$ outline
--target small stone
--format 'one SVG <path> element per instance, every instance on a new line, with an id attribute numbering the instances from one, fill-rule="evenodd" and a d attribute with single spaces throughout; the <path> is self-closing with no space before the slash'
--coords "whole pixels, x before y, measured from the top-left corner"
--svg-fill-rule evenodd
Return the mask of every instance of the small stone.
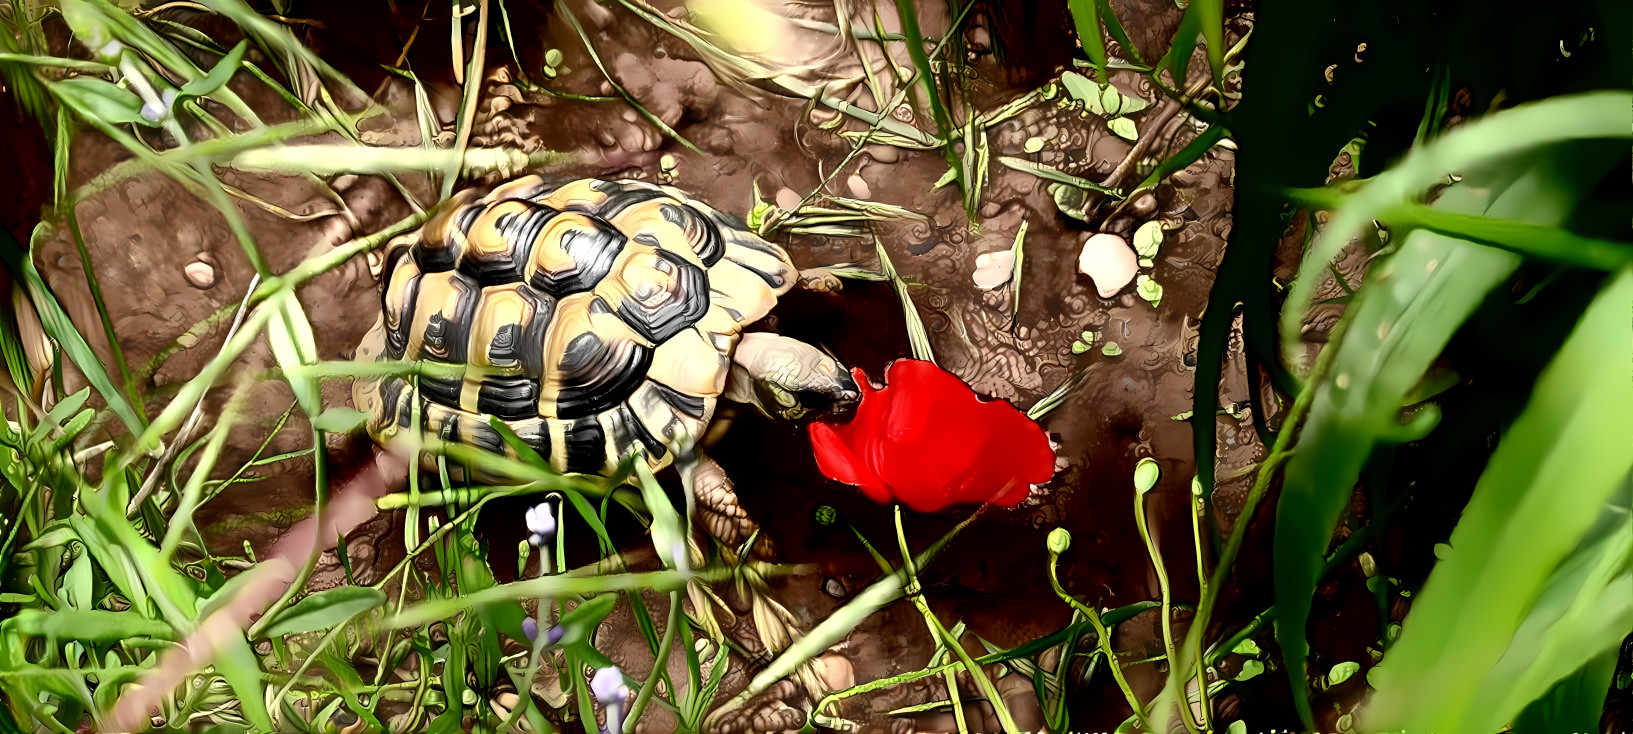
<path id="1" fill-rule="evenodd" d="M 1108 299 L 1115 296 L 1131 283 L 1138 271 L 1138 257 L 1122 237 L 1107 233 L 1098 233 L 1089 237 L 1083 245 L 1078 261 L 1078 270 L 1092 279 L 1100 296 Z"/>
<path id="2" fill-rule="evenodd" d="M 977 287 L 983 290 L 993 290 L 1010 281 L 1013 277 L 1014 261 L 1014 253 L 1010 249 L 980 255 L 976 259 L 976 268 L 973 274 L 973 279 Z"/>
<path id="3" fill-rule="evenodd" d="M 818 674 L 829 691 L 838 691 L 848 689 L 855 685 L 854 667 L 844 655 L 836 652 L 829 652 L 818 657 L 815 662 Z"/>
<path id="4" fill-rule="evenodd" d="M 842 582 L 834 578 L 827 578 L 823 584 L 823 591 L 830 596 L 837 598 L 844 598 L 849 594 Z"/>
<path id="5" fill-rule="evenodd" d="M 977 26 L 968 31 L 967 35 L 969 48 L 978 52 L 987 50 L 991 47 L 990 36 L 989 32 L 983 27 Z"/>
<path id="6" fill-rule="evenodd" d="M 777 207 L 785 211 L 792 211 L 798 208 L 803 197 L 791 189 L 786 187 L 782 187 L 776 193 L 774 199 Z"/>
<path id="7" fill-rule="evenodd" d="M 847 178 L 846 183 L 848 189 L 853 197 L 858 199 L 867 200 L 871 198 L 872 192 L 866 181 L 858 174 L 853 174 Z"/>
<path id="8" fill-rule="evenodd" d="M 200 261 L 195 261 L 184 267 L 184 275 L 190 284 L 199 289 L 208 289 L 214 285 L 216 278 L 215 269 L 210 264 Z"/>
<path id="9" fill-rule="evenodd" d="M 888 145 L 878 144 L 868 145 L 865 149 L 866 154 L 875 162 L 883 164 L 892 164 L 897 163 L 900 159 L 900 149 Z"/>

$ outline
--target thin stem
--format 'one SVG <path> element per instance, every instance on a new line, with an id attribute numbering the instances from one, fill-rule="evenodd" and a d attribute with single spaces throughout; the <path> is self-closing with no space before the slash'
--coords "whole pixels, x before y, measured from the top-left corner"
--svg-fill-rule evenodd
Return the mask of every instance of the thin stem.
<path id="1" fill-rule="evenodd" d="M 906 593 L 925 619 L 933 634 L 941 640 L 951 652 L 957 655 L 964 668 L 980 688 L 995 712 L 1004 731 L 1017 734 L 1022 731 L 1016 724 L 993 683 L 960 643 L 939 621 L 924 598 L 917 578 L 912 555 L 909 551 L 902 522 L 902 510 L 899 504 L 895 506 L 895 524 L 898 542 L 904 561 L 903 569 L 907 576 Z"/>
<path id="2" fill-rule="evenodd" d="M 1057 570 L 1058 553 L 1051 552 L 1048 567 L 1051 586 L 1058 596 L 1086 616 L 1096 633 L 1098 650 L 1107 661 L 1114 679 L 1130 706 L 1143 731 L 1151 732 L 1150 722 L 1141 703 L 1126 680 L 1116 653 L 1112 646 L 1109 632 L 1097 611 L 1068 594 L 1059 582 Z"/>
<path id="3" fill-rule="evenodd" d="M 1198 595 L 1206 595 L 1208 582 L 1204 558 L 1202 527 L 1201 517 L 1207 505 L 1200 495 L 1199 487 L 1193 478 L 1193 496 L 1194 500 L 1191 504 L 1191 515 L 1193 534 L 1193 541 L 1196 557 L 1196 572 L 1200 590 Z M 1202 654 L 1201 639 L 1197 637 L 1196 646 L 1193 653 L 1196 657 L 1196 674 L 1199 686 L 1199 701 L 1201 709 L 1201 728 L 1205 731 L 1211 732 L 1213 728 L 1206 673 L 1207 662 Z"/>
<path id="4" fill-rule="evenodd" d="M 1248 529 L 1278 470 L 1296 452 L 1293 443 L 1309 410 L 1319 386 L 1330 366 L 1349 321 L 1341 318 L 1331 334 L 1327 346 L 1320 351 L 1309 375 L 1290 409 L 1284 426 L 1278 434 L 1270 455 L 1263 461 L 1207 586 L 1203 591 L 1193 622 L 1188 632 L 1186 650 L 1200 649 L 1221 588 L 1224 584 L 1245 541 Z M 1170 678 L 1168 695 L 1178 695 L 1174 679 Z"/>
<path id="5" fill-rule="evenodd" d="M 1146 517 L 1145 498 L 1146 492 L 1137 490 L 1135 508 L 1136 524 L 1152 562 L 1158 578 L 1162 608 L 1162 635 L 1166 657 L 1170 661 L 1169 674 L 1171 680 L 1178 676 L 1183 676 L 1182 669 L 1174 664 L 1178 659 L 1173 638 L 1172 623 L 1172 599 L 1171 588 L 1162 557 L 1150 533 Z M 1198 734 L 1198 730 L 1190 710 L 1188 696 L 1179 702 L 1182 721 L 1189 734 Z"/>

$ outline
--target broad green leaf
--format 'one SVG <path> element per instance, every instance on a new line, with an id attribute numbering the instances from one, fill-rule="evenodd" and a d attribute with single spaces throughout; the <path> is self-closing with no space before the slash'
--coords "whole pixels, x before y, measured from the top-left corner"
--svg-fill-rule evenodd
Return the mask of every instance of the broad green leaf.
<path id="1" fill-rule="evenodd" d="M 275 731 L 266 704 L 265 687 L 262 682 L 262 670 L 257 657 L 242 633 L 216 640 L 217 646 L 214 666 L 237 695 L 242 713 L 256 727 L 256 731 Z"/>
<path id="2" fill-rule="evenodd" d="M 63 351 L 103 398 L 109 407 L 121 420 L 132 433 L 140 432 L 146 424 L 106 372 L 100 357 L 85 340 L 66 312 L 50 292 L 31 258 L 24 256 L 21 265 L 31 299 L 36 308 L 45 332 L 61 346 Z M 36 239 L 40 238 L 46 231 L 43 222 L 35 231 Z"/>
<path id="3" fill-rule="evenodd" d="M 1131 120 L 1125 117 L 1117 117 L 1106 120 L 1108 128 L 1114 133 L 1120 137 L 1132 141 L 1138 140 L 1138 133 L 1136 124 Z"/>
<path id="4" fill-rule="evenodd" d="M 90 388 L 86 388 L 63 399 L 55 405 L 51 409 L 29 437 L 29 441 L 37 442 L 45 438 L 50 431 L 63 425 L 64 420 L 80 411 L 87 401 L 90 394 Z"/>
<path id="5" fill-rule="evenodd" d="M 277 300 L 278 313 L 268 322 L 267 335 L 273 354 L 280 366 L 287 368 L 315 364 L 317 360 L 317 352 L 310 322 L 299 302 L 292 291 L 285 291 Z M 323 411 L 321 385 L 316 379 L 295 375 L 286 375 L 290 385 L 303 411 L 310 416 L 320 416 Z"/>
<path id="6" fill-rule="evenodd" d="M 1203 11 L 1199 3 L 1194 2 L 1186 10 L 1172 40 L 1169 50 L 1161 64 L 1161 68 L 1167 68 L 1170 72 L 1173 84 L 1180 89 L 1186 88 L 1186 79 L 1189 65 L 1201 27 Z"/>
<path id="7" fill-rule="evenodd" d="M 387 599 L 384 592 L 373 587 L 340 586 L 313 594 L 290 606 L 265 628 L 265 636 L 274 638 L 292 634 L 328 629 L 347 620 L 360 613 L 383 605 Z"/>
<path id="8" fill-rule="evenodd" d="M 557 625 L 562 628 L 563 635 L 557 644 L 563 647 L 581 647 L 589 645 L 595 631 L 615 607 L 619 598 L 618 594 L 600 594 L 589 599 L 563 614 Z"/>
<path id="9" fill-rule="evenodd" d="M 634 464 L 634 470 L 652 521 L 649 529 L 658 557 L 666 561 L 665 565 L 673 569 L 689 570 L 690 565 L 684 537 L 684 524 L 683 519 L 670 501 L 667 494 L 654 477 L 650 468 L 644 460 L 637 458 Z"/>
<path id="10" fill-rule="evenodd" d="M 1192 5 L 1187 10 L 1187 15 L 1194 12 L 1204 40 L 1206 53 L 1209 63 L 1212 78 L 1216 85 L 1222 83 L 1224 76 L 1224 56 L 1225 50 L 1223 20 L 1223 0 L 1192 0 Z M 1176 84 L 1184 84 L 1176 76 Z"/>
<path id="11" fill-rule="evenodd" d="M 74 77 L 51 83 L 50 90 L 73 105 L 78 112 L 112 124 L 124 124 L 133 123 L 155 128 L 158 123 L 142 116 L 143 100 L 134 93 L 101 79 L 90 77 Z"/>
<path id="12" fill-rule="evenodd" d="M 1412 438 L 1399 423 L 1400 407 L 1465 319 L 1520 263 L 1516 255 L 1420 230 L 1405 237 L 1393 255 L 1375 267 L 1345 318 L 1350 322 L 1341 340 L 1324 381 L 1316 387 L 1308 417 L 1287 467 L 1274 532 L 1277 634 L 1302 719 L 1311 721 L 1304 670 L 1308 647 L 1304 634 L 1314 590 L 1335 525 L 1374 446 Z M 1527 168 L 1510 167 L 1448 189 L 1435 204 L 1438 209 L 1554 224 L 1569 213 L 1574 198 L 1602 176 L 1609 159 L 1579 160 L 1559 155 L 1534 157 Z M 1453 160 L 1465 162 L 1482 158 L 1469 131 L 1512 131 L 1513 124 L 1549 125 L 1534 114 L 1549 102 L 1510 110 L 1448 134 L 1412 153 L 1403 167 L 1378 176 L 1339 210 L 1320 237 L 1358 230 L 1377 207 L 1390 205 L 1397 192 L 1410 192 L 1425 173 Z M 1572 98 L 1552 112 L 1607 115 L 1618 98 L 1622 118 L 1633 96 L 1601 94 Z M 1592 124 L 1573 120 L 1545 133 L 1525 132 L 1533 140 L 1561 140 L 1575 135 L 1606 136 L 1607 120 Z M 1320 261 L 1325 268 L 1327 254 L 1312 254 L 1304 266 Z M 1298 310 L 1304 299 L 1289 297 L 1288 312 Z"/>
<path id="13" fill-rule="evenodd" d="M 1526 631 L 1525 619 L 1558 569 L 1587 531 L 1633 468 L 1633 452 L 1627 451 L 1627 436 L 1633 436 L 1633 386 L 1625 371 L 1633 361 L 1633 268 L 1616 275 L 1602 291 L 1539 380 L 1523 413 L 1503 436 L 1449 541 L 1458 552 L 1436 565 L 1374 681 L 1377 687 L 1366 721 L 1369 728 L 1462 731 L 1485 725 L 1499 726 L 1586 661 L 1616 646 L 1633 621 L 1633 578 L 1627 574 L 1629 549 L 1623 539 L 1600 552 L 1563 613 L 1551 625 L 1546 618 Z"/>
<path id="14" fill-rule="evenodd" d="M 1327 277 L 1327 267 L 1347 244 L 1385 209 L 1409 200 L 1453 173 L 1573 140 L 1629 138 L 1625 112 L 1633 103 L 1633 93 L 1605 91 L 1552 98 L 1515 107 L 1460 127 L 1423 146 L 1414 149 L 1398 166 L 1370 180 L 1360 191 L 1348 197 L 1312 245 L 1288 294 L 1281 324 L 1284 343 L 1289 350 L 1295 349 L 1304 310 L 1319 282 Z M 1455 213 L 1479 214 L 1470 204 L 1461 209 L 1442 205 L 1435 208 Z M 1558 219 L 1514 216 L 1507 218 L 1549 225 Z M 1476 183 L 1467 180 L 1459 188 L 1472 188 Z"/>

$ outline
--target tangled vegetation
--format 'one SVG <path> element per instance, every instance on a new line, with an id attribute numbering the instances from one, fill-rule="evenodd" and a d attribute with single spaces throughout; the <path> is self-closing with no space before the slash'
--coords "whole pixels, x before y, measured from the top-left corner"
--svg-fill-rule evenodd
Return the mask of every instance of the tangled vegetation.
<path id="1" fill-rule="evenodd" d="M 1200 325 L 1194 392 L 1193 568 L 1163 567 L 1143 505 L 1157 468 L 1144 462 L 1127 481 L 1163 596 L 1112 609 L 1053 585 L 1073 622 L 1027 643 L 974 656 L 923 600 L 918 576 L 983 510 L 916 555 L 903 534 L 867 548 L 880 566 L 877 580 L 798 637 L 764 640 L 775 653 L 730 697 L 720 693 L 735 643 L 716 620 L 713 585 L 760 588 L 793 568 L 757 560 L 746 548 L 684 549 L 694 520 L 638 461 L 611 478 L 559 474 L 547 465 L 428 441 L 437 471 L 409 472 L 410 486 L 375 503 L 402 512 L 407 557 L 374 580 L 307 593 L 323 538 L 276 558 L 214 554 L 193 514 L 286 453 L 230 467 L 218 461 L 239 407 L 234 401 L 200 433 L 203 401 L 245 351 L 265 338 L 301 414 L 310 419 L 318 518 L 345 515 L 329 436 L 356 430 L 362 414 L 324 399 L 322 385 L 373 369 L 413 377 L 437 366 L 321 361 L 300 288 L 419 225 L 466 180 L 561 164 L 565 154 L 469 145 L 490 54 L 516 51 L 505 1 L 454 2 L 453 53 L 465 72 L 453 137 L 439 136 L 428 95 L 409 69 L 392 70 L 416 86 L 415 110 L 387 110 L 297 38 L 299 3 L 176 2 L 234 23 L 244 39 L 228 45 L 135 2 L 11 0 L 0 12 L 0 75 L 54 146 L 56 186 L 29 242 L 0 241 L 16 295 L 0 321 L 5 425 L 0 426 L 0 730 L 481 731 L 635 729 L 645 710 L 666 709 L 682 731 L 703 732 L 789 676 L 809 680 L 814 659 L 880 608 L 907 598 L 939 644 L 922 670 L 824 692 L 803 715 L 806 731 L 865 727 L 836 713 L 846 698 L 921 679 L 974 679 L 1000 727 L 1020 730 L 983 668 L 997 666 L 1030 678 L 1049 731 L 1071 731 L 1083 689 L 1115 686 L 1126 731 L 1248 732 L 1293 721 L 1312 731 L 1596 731 L 1606 702 L 1631 686 L 1616 654 L 1633 623 L 1633 245 L 1627 234 L 1630 11 L 1615 1 L 1562 9 L 1468 3 L 1435 10 L 1408 2 L 1269 1 L 1249 7 L 1190 0 L 1163 58 L 1141 58 L 1112 1 L 1070 0 L 1068 17 L 1080 43 L 1076 65 L 1025 97 L 990 104 L 970 97 L 958 33 L 922 38 L 913 0 L 895 0 L 901 33 L 862 23 L 849 30 L 861 43 L 904 44 L 913 63 L 871 111 L 769 71 L 708 32 L 637 0 L 608 3 L 689 42 L 721 76 L 777 85 L 868 127 L 842 131 L 855 156 L 870 144 L 939 151 L 966 213 L 974 218 L 993 162 L 1046 180 L 1061 215 L 1094 227 L 1221 145 L 1237 150 L 1235 223 Z M 81 236 L 74 206 L 119 181 L 153 172 L 217 208 L 257 273 L 243 300 L 189 329 L 192 338 L 226 327 L 222 349 L 161 401 L 142 388 L 153 367 L 126 363 Z M 221 181 L 227 169 L 295 172 L 327 191 L 337 174 L 378 174 L 405 198 L 411 215 L 276 273 L 234 203 L 278 207 Z M 1202 130 L 1189 144 L 1100 182 L 989 149 L 986 131 L 1034 104 L 1075 105 L 1127 138 L 1149 104 L 1106 83 L 1119 74 L 1141 76 Z M 1255 384 L 1249 410 L 1266 452 L 1227 532 L 1214 497 L 1220 377 L 1237 320 Z M 897 205 L 815 192 L 787 208 L 757 199 L 747 224 L 763 234 L 870 235 L 873 222 L 919 216 Z M 112 359 L 102 359 L 42 278 L 30 247 L 63 230 L 78 243 Z M 1312 611 L 1322 585 L 1343 574 L 1376 600 L 1376 625 L 1342 619 L 1368 658 L 1334 659 L 1311 647 Z M 1167 687 L 1143 697 L 1127 682 L 1113 631 L 1141 613 L 1160 614 Z M 618 603 L 631 609 L 659 674 L 626 676 L 596 644 L 596 630 Z M 476 533 L 476 517 L 494 501 L 521 495 L 545 503 L 528 519 L 529 543 L 494 548 Z M 902 303 L 914 357 L 934 359 L 912 286 L 878 244 L 879 265 L 833 269 L 841 277 L 889 282 Z M 1289 708 L 1273 725 L 1225 715 L 1211 703 L 1228 692 L 1259 691 L 1271 671 Z M 1273 599 L 1234 588 L 1236 563 L 1255 531 L 1273 534 Z M 131 154 L 92 180 L 68 186 L 76 136 L 106 136 Z M 620 100 L 681 148 L 703 152 L 617 84 L 568 3 L 556 5 Z M 633 571 L 607 528 L 610 513 L 627 513 L 649 529 L 658 564 Z M 295 121 L 265 125 L 227 82 L 264 84 L 299 113 Z M 368 119 L 410 114 L 424 135 L 416 146 L 365 143 Z M 1314 306 L 1343 306 L 1326 345 L 1312 353 L 1299 340 Z M 603 561 L 566 569 L 566 533 L 593 533 Z M 1089 375 L 1082 372 L 1030 407 L 1034 421 L 1060 408 Z M 1294 280 L 1274 280 L 1278 248 L 1302 235 Z M 1370 265 L 1355 283 L 1332 265 L 1357 247 Z M 1064 527 L 1048 536 L 1049 578 L 1073 541 Z M 470 487 L 450 479 L 461 464 L 507 480 Z M 434 180 L 439 201 L 420 201 L 398 177 Z M 895 713 L 963 709 L 955 682 L 944 699 Z M 1012 248 L 1015 305 L 1027 246 L 1023 226 Z M 1173 598 L 1169 578 L 1195 574 L 1199 598 Z M 539 574 L 502 584 L 492 568 L 526 568 L 537 553 Z M 907 100 L 927 111 L 914 126 L 885 113 Z M 999 7 L 952 0 L 953 22 Z M 1160 230 L 1135 235 L 1140 257 L 1156 255 Z M 547 90 L 556 64 L 517 80 Z M 1116 355 L 1085 332 L 1084 359 Z M 1146 276 L 1138 295 L 1159 306 L 1163 287 Z M 1365 701 L 1323 694 L 1365 681 Z M 1345 295 L 1318 303 L 1317 288 L 1334 280 Z M 1051 649 L 1087 667 L 1040 664 Z M 684 679 L 663 673 L 672 654 L 684 657 Z M 1228 19 L 1252 30 L 1227 44 Z M 322 133 L 342 142 L 294 144 Z"/>

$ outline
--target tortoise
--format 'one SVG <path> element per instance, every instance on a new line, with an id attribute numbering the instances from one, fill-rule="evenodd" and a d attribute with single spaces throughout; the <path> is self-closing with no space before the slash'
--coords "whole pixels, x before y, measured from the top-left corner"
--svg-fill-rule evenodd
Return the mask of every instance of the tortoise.
<path id="1" fill-rule="evenodd" d="M 419 428 L 442 439 L 517 458 L 515 451 L 488 422 L 496 417 L 558 471 L 607 475 L 632 453 L 655 471 L 690 453 L 723 398 L 752 405 L 769 416 L 793 420 L 847 414 L 861 398 L 846 367 L 815 346 L 771 333 L 742 331 L 763 318 L 802 277 L 782 248 L 757 236 L 741 221 L 673 188 L 637 181 L 575 180 L 556 186 L 532 174 L 500 185 L 484 194 L 469 188 L 447 201 L 418 231 L 392 240 L 383 256 L 381 314 L 358 348 L 358 360 L 423 360 L 452 366 L 457 377 L 419 377 Z M 352 392 L 372 438 L 383 445 L 413 424 L 415 392 L 401 376 L 356 380 Z M 730 548 L 754 531 L 720 466 L 699 455 L 694 489 L 704 528 Z"/>

